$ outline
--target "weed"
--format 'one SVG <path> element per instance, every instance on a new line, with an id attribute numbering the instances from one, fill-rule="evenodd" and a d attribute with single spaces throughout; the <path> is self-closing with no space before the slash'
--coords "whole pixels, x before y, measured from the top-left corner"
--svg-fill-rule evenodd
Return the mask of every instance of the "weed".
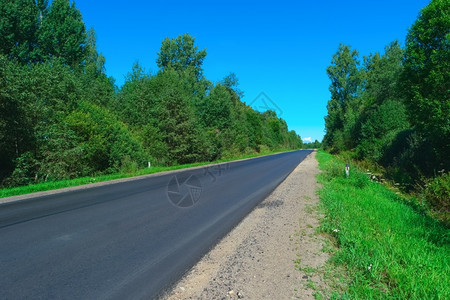
<path id="1" fill-rule="evenodd" d="M 306 267 L 300 269 L 304 272 L 305 272 L 306 275 L 311 275 L 317 271 L 318 270 L 310 266 Z"/>
<path id="2" fill-rule="evenodd" d="M 312 205 L 305 205 L 305 210 L 308 214 L 312 214 L 314 211 L 314 206 Z"/>
<path id="3" fill-rule="evenodd" d="M 309 279 L 306 286 L 311 289 L 316 290 L 317 290 L 317 288 L 314 282 L 310 280 Z"/>
<path id="4" fill-rule="evenodd" d="M 314 299 L 319 300 L 320 300 L 324 299 L 324 295 L 323 297 L 322 293 L 316 291 L 313 295 Z"/>
<path id="5" fill-rule="evenodd" d="M 295 267 L 296 269 L 300 269 L 299 264 L 300 266 L 301 260 L 302 259 L 298 258 L 294 260 Z"/>

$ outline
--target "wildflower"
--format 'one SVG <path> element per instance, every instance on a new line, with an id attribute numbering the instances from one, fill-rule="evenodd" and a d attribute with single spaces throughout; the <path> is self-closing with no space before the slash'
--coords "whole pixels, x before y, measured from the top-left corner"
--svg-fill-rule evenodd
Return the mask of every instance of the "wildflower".
<path id="1" fill-rule="evenodd" d="M 335 233 L 339 232 L 339 229 L 333 229 L 333 232 L 337 232 Z"/>
<path id="2" fill-rule="evenodd" d="M 370 271 L 372 267 L 372 265 L 371 263 L 368 267 L 368 271 Z"/>

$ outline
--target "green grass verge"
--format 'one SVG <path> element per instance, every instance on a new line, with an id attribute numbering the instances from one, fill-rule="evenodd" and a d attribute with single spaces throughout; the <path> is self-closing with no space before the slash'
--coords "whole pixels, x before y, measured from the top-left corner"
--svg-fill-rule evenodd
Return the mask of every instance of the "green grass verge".
<path id="1" fill-rule="evenodd" d="M 51 181 L 25 186 L 0 189 L 0 198 L 3 198 L 12 196 L 23 195 L 36 192 L 46 191 L 88 184 L 97 182 L 101 182 L 124 178 L 128 178 L 138 176 L 145 175 L 167 171 L 182 169 L 199 166 L 236 160 L 256 157 L 283 152 L 293 151 L 292 150 L 280 149 L 279 150 L 271 151 L 266 150 L 259 153 L 253 153 L 232 157 L 211 162 L 204 162 L 166 167 L 152 167 L 128 173 L 119 173 L 113 174 L 79 178 L 69 180 Z"/>
<path id="2" fill-rule="evenodd" d="M 331 298 L 352 299 L 450 299 L 450 254 L 449 229 L 441 223 L 415 209 L 403 201 L 401 197 L 380 184 L 370 181 L 366 175 L 351 166 L 349 179 L 344 175 L 344 162 L 323 151 L 319 151 L 316 156 L 322 171 L 318 178 L 323 187 L 319 192 L 325 216 L 322 222 L 321 231 L 331 235 L 336 248 L 330 260 L 331 264 L 345 269 L 347 284 L 339 291 L 340 295 Z"/>

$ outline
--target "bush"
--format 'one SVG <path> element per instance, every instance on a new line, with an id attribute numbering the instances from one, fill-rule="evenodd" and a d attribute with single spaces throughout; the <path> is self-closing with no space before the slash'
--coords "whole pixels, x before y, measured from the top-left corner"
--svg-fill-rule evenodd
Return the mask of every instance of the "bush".
<path id="1" fill-rule="evenodd" d="M 366 112 L 367 116 L 361 126 L 361 140 L 356 150 L 359 159 L 369 159 L 376 162 L 379 162 L 383 156 L 386 148 L 390 146 L 395 139 L 398 133 L 408 128 L 409 126 L 406 111 L 404 105 L 397 101 L 387 100 L 375 109 L 370 109 Z"/>
<path id="2" fill-rule="evenodd" d="M 435 152 L 425 137 L 415 130 L 405 130 L 398 133 L 393 142 L 384 152 L 384 156 L 381 160 L 381 164 L 387 167 L 391 167 L 395 169 L 399 169 L 412 179 L 417 181 L 422 177 L 432 177 L 436 170 L 440 170 L 444 167 L 437 157 Z M 412 180 L 409 184 L 414 184 Z"/>
<path id="3" fill-rule="evenodd" d="M 450 173 L 447 173 L 440 176 L 434 178 L 430 180 L 426 183 L 425 187 L 422 192 L 422 196 L 425 201 L 429 204 L 432 210 L 436 213 L 438 218 L 445 222 L 446 224 L 450 224 Z"/>
<path id="4" fill-rule="evenodd" d="M 365 173 L 361 171 L 354 165 L 350 165 L 350 171 L 348 179 L 345 172 L 345 164 L 340 160 L 333 159 L 326 162 L 325 164 L 324 171 L 322 174 L 325 180 L 330 181 L 337 179 L 344 180 L 348 180 L 351 185 L 357 188 L 361 189 L 367 186 L 370 182 L 369 177 Z M 344 158 L 340 157 L 345 161 L 349 161 L 349 158 Z M 345 156 L 350 153 L 343 153 Z"/>
<path id="5" fill-rule="evenodd" d="M 325 171 L 323 174 L 325 178 L 325 179 L 330 180 L 337 178 L 341 178 L 345 177 L 345 168 L 344 164 L 339 162 L 335 160 L 332 160 L 326 163 Z"/>
<path id="6" fill-rule="evenodd" d="M 92 169 L 90 173 L 95 172 L 102 172 L 106 171 L 108 173 L 120 171 L 125 160 L 130 162 L 124 164 L 128 166 L 132 162 L 137 164 L 138 167 L 144 167 L 148 160 L 148 156 L 144 151 L 142 145 L 137 138 L 126 125 L 116 119 L 112 113 L 106 109 L 87 102 L 81 102 L 78 109 L 69 115 L 65 120 L 68 126 L 76 136 L 79 141 L 78 146 L 86 149 L 83 159 L 86 161 L 86 165 Z M 85 176 L 90 174 L 83 174 Z"/>
<path id="7" fill-rule="evenodd" d="M 16 167 L 13 172 L 12 175 L 7 178 L 4 183 L 7 186 L 19 186 L 31 184 L 35 181 L 36 170 L 37 166 L 37 162 L 33 156 L 31 152 L 27 152 L 16 158 L 15 163 Z"/>
<path id="8" fill-rule="evenodd" d="M 350 174 L 349 179 L 352 185 L 356 187 L 357 188 L 361 189 L 365 187 L 369 184 L 369 179 L 368 175 L 358 170 L 355 169 L 350 172 Z"/>
<path id="9" fill-rule="evenodd" d="M 136 173 L 139 169 L 138 163 L 132 159 L 129 155 L 125 155 L 122 159 L 121 161 L 120 172 L 121 173 L 125 174 Z"/>

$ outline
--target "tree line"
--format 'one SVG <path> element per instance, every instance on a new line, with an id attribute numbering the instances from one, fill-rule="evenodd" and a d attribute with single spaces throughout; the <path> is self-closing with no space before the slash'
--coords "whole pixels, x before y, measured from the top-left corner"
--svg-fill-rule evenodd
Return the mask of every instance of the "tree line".
<path id="1" fill-rule="evenodd" d="M 96 48 L 96 35 L 93 29 L 86 30 L 81 13 L 70 0 L 54 0 L 49 4 L 47 0 L 0 1 L 0 187 L 24 185 L 46 181 L 130 171 L 145 167 L 150 160 L 153 165 L 164 166 L 214 160 L 262 150 L 287 149 L 298 149 L 302 147 L 302 141 L 295 131 L 289 131 L 286 122 L 271 111 L 257 112 L 243 102 L 236 75 L 232 73 L 216 84 L 204 77 L 202 65 L 207 53 L 205 49 L 201 50 L 195 45 L 195 38 L 187 34 L 163 40 L 157 60 L 159 71 L 155 74 L 147 73 L 138 63 L 134 64 L 122 87 L 117 87 L 113 78 L 106 75 L 105 58 Z"/>
<path id="2" fill-rule="evenodd" d="M 331 65 L 326 69 L 331 82 L 329 89 L 332 95 L 327 105 L 328 114 L 325 118 L 326 133 L 323 142 L 324 148 L 335 153 L 350 151 L 354 158 L 371 162 L 383 167 L 390 178 L 411 188 L 420 184 L 422 188 L 432 190 L 430 200 L 438 210 L 450 212 L 450 201 L 448 196 L 450 192 L 450 112 L 450 2 L 446 0 L 432 0 L 419 14 L 418 18 L 409 30 L 404 49 L 395 41 L 386 46 L 383 54 L 375 53 L 360 59 L 358 51 L 345 44 L 340 44 L 337 52 L 333 55 Z"/>

